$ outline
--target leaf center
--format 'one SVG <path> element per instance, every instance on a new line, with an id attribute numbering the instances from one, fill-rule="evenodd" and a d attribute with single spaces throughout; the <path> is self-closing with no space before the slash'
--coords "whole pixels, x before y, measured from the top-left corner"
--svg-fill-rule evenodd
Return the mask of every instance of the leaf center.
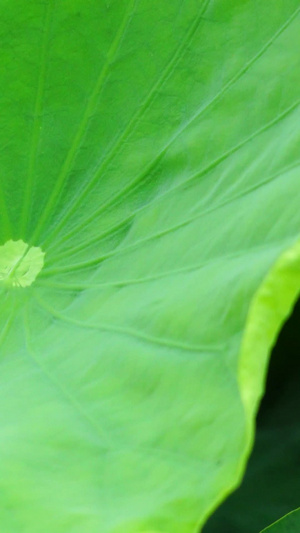
<path id="1" fill-rule="evenodd" d="M 31 246 L 20 240 L 16 241 L 10 240 L 0 247 L 0 284 L 4 285 L 7 287 L 26 287 L 32 284 L 43 267 L 45 254 L 40 247 Z"/>

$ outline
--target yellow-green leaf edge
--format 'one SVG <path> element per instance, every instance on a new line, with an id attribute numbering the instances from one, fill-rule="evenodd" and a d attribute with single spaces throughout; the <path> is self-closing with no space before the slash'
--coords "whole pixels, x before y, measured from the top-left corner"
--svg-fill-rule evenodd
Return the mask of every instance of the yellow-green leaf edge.
<path id="1" fill-rule="evenodd" d="M 199 533 L 199 529 L 214 511 L 241 482 L 245 471 L 247 461 L 253 446 L 255 435 L 255 416 L 261 399 L 264 393 L 267 370 L 271 350 L 284 323 L 290 315 L 296 302 L 300 295 L 300 238 L 294 244 L 281 253 L 267 274 L 254 295 L 250 305 L 240 351 L 238 374 L 238 379 L 242 401 L 244 406 L 247 429 L 247 439 L 248 445 L 237 469 L 237 476 L 235 485 L 229 487 L 220 495 L 219 500 L 210 510 L 203 521 L 195 526 L 195 533 Z"/>

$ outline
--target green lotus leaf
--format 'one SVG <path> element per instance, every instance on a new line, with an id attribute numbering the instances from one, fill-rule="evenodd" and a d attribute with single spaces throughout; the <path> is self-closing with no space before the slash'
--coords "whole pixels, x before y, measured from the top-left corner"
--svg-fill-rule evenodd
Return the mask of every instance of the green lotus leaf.
<path id="1" fill-rule="evenodd" d="M 298 509 L 285 516 L 281 519 L 272 525 L 263 530 L 263 532 L 270 533 L 297 533 L 300 528 L 300 509 Z"/>
<path id="2" fill-rule="evenodd" d="M 1 0 L 0 127 L 0 334 L 1 368 L 0 379 L 1 529 L 6 533 L 196 533 L 219 503 L 240 483 L 254 438 L 254 419 L 263 391 L 269 353 L 282 324 L 291 311 L 300 289 L 299 130 L 299 0 L 271 0 L 267 3 L 196 0 L 79 0 L 53 1 Z"/>

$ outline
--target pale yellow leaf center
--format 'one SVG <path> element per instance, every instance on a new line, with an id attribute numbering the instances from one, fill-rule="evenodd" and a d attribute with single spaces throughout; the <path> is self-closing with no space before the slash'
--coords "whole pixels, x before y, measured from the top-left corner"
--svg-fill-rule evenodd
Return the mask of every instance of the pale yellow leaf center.
<path id="1" fill-rule="evenodd" d="M 43 267 L 45 254 L 40 247 L 30 246 L 21 240 L 16 241 L 10 240 L 0 247 L 0 285 L 4 285 L 7 287 L 26 287 L 31 285 Z"/>

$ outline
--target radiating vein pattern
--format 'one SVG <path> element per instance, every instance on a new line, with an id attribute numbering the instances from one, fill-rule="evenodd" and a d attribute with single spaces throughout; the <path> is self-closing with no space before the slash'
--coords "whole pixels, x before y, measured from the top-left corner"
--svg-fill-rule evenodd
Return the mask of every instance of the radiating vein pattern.
<path id="1" fill-rule="evenodd" d="M 97 211 L 91 214 L 84 223 L 92 221 L 104 210 L 118 199 L 122 199 L 126 193 L 136 186 L 143 185 L 143 179 L 149 175 L 158 165 L 168 149 L 177 138 L 184 133 L 187 128 L 197 120 L 206 112 L 229 90 L 233 87 L 261 57 L 284 31 L 285 31 L 298 15 L 300 8 L 297 8 L 288 19 L 250 60 L 221 88 L 216 95 L 203 106 L 179 128 L 163 148 L 158 153 L 148 166 L 146 171 L 120 191 Z M 88 192 L 92 189 L 93 185 L 100 179 L 105 167 L 113 157 L 118 148 L 124 140 L 131 132 L 131 128 L 138 123 L 141 118 L 141 114 L 146 111 L 153 97 L 157 96 L 161 84 L 168 79 L 168 76 L 174 67 L 174 63 L 178 61 L 181 57 L 181 53 L 186 49 L 187 45 L 197 29 L 200 21 L 202 20 L 203 14 L 202 12 L 188 34 L 187 41 L 182 43 L 167 66 L 163 74 L 156 84 L 152 88 L 143 105 L 139 107 L 136 114 L 131 120 L 125 130 L 117 140 L 109 153 L 92 178 L 87 184 L 83 191 L 74 197 L 73 204 L 54 231 L 52 238 L 55 236 L 65 221 L 69 218 Z M 65 235 L 62 240 L 65 242 Z"/>
<path id="2" fill-rule="evenodd" d="M 253 414 L 261 395 L 267 358 L 275 333 L 287 314 L 300 286 L 298 241 L 300 225 L 299 194 L 299 83 L 299 1 L 239 2 L 216 0 L 123 0 L 88 0 L 28 2 L 18 0 L 0 5 L 0 267 L 0 451 L 1 459 L 0 524 L 4 533 L 67 533 L 149 533 L 196 533 L 220 501 L 240 482 L 253 438 Z M 29 250 L 40 251 L 33 269 Z"/>

